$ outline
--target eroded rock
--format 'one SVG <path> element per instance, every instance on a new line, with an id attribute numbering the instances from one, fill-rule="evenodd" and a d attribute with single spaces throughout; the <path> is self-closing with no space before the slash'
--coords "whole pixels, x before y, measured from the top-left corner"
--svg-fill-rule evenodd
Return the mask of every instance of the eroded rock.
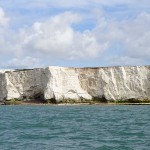
<path id="1" fill-rule="evenodd" d="M 51 67 L 38 69 L 20 70 L 14 70 L 0 71 L 0 99 L 1 101 L 14 99 L 29 100 L 33 99 L 54 100 L 57 102 L 64 102 L 70 100 L 74 100 L 77 102 L 81 102 L 85 100 L 89 101 L 93 98 L 98 98 L 109 101 L 114 100 L 139 99 L 141 100 L 146 99 L 150 99 L 150 66 L 136 66 L 134 67 L 114 67 L 92 68 L 75 68 L 55 67 Z"/>

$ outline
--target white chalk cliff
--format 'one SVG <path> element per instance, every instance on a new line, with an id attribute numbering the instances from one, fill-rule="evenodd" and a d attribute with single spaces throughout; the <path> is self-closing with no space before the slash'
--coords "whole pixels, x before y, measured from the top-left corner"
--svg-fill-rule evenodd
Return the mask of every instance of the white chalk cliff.
<path id="1" fill-rule="evenodd" d="M 29 100 L 32 99 L 41 99 L 48 100 L 53 99 L 57 102 L 62 102 L 68 99 L 73 99 L 77 101 L 88 100 L 90 101 L 93 97 L 104 98 L 109 101 L 110 100 L 116 100 L 137 99 L 141 100 L 146 99 L 150 99 L 150 66 L 136 66 L 132 67 L 113 67 L 91 68 L 75 68 L 55 67 L 51 67 L 38 69 L 16 70 L 0 70 L 0 99 L 1 101 L 13 99 Z"/>

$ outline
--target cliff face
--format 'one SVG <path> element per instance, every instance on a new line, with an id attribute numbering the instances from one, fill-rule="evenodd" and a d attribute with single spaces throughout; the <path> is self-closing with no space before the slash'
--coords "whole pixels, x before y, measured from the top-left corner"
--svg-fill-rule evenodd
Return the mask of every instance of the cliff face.
<path id="1" fill-rule="evenodd" d="M 103 98 L 107 100 L 116 100 L 139 99 L 141 100 L 146 99 L 150 99 L 150 66 L 144 66 L 140 67 L 119 67 L 97 68 L 74 68 L 54 67 L 50 67 L 43 69 L 20 70 L 8 71 L 0 71 L 0 100 L 20 99 L 22 100 L 39 99 L 43 99 L 47 100 L 52 99 L 56 100 L 57 102 L 62 101 L 62 102 L 68 99 L 73 99 L 77 101 L 90 100 L 94 97 L 99 98 Z"/>
<path id="2" fill-rule="evenodd" d="M 80 69 L 78 70 L 79 74 L 79 78 L 81 83 L 82 88 L 86 90 L 89 94 L 95 97 L 100 97 L 104 96 L 107 100 L 118 100 L 137 99 L 150 99 L 150 67 L 146 66 L 147 67 L 119 67 L 101 68 L 91 69 L 93 68 L 85 69 Z"/>

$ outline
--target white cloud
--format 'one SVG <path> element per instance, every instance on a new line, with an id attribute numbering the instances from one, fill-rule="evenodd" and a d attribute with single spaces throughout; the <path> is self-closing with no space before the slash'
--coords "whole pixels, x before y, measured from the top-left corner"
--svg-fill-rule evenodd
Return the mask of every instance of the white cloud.
<path id="1" fill-rule="evenodd" d="M 124 37 L 124 43 L 126 51 L 127 54 L 133 56 L 133 57 L 142 58 L 150 58 L 150 25 L 150 14 L 144 12 L 140 14 L 131 22 L 128 22 L 130 21 L 124 23 L 123 33 L 125 34 Z"/>
<path id="2" fill-rule="evenodd" d="M 128 56 L 114 56 L 106 58 L 105 62 L 106 61 L 109 61 L 111 63 L 108 65 L 117 66 L 124 66 L 139 65 L 143 65 L 145 63 L 143 59 L 130 57 Z"/>
<path id="3" fill-rule="evenodd" d="M 80 22 L 81 17 L 78 15 L 70 12 L 66 12 L 59 15 L 52 17 L 48 20 L 44 22 L 35 22 L 31 28 L 23 29 L 20 32 L 15 38 L 16 43 L 14 47 L 17 51 L 16 50 L 17 54 L 20 53 L 19 50 L 24 53 L 28 53 L 36 55 L 37 54 L 48 55 L 67 59 L 90 58 L 98 56 L 98 54 L 106 50 L 108 46 L 107 43 L 103 43 L 99 44 L 93 33 L 89 30 L 81 32 L 75 31 L 72 26 L 72 24 Z M 19 43 L 18 45 L 18 41 L 19 39 Z"/>
<path id="4" fill-rule="evenodd" d="M 0 50 L 1 54 L 12 54 L 12 58 L 6 65 L 7 69 L 9 67 L 7 66 L 19 68 L 22 66 L 26 68 L 33 66 L 36 64 L 40 65 L 39 58 L 43 60 L 52 58 L 70 60 L 74 59 L 75 60 L 90 59 L 94 60 L 96 57 L 99 58 L 109 49 L 109 55 L 113 54 L 113 49 L 111 53 L 110 50 L 111 48 L 118 44 L 123 46 L 119 48 L 124 52 L 119 56 L 112 56 L 109 60 L 111 64 L 124 64 L 129 65 L 134 64 L 134 65 L 142 63 L 144 59 L 149 61 L 150 55 L 150 41 L 149 43 L 150 31 L 149 29 L 150 25 L 150 14 L 147 12 L 143 12 L 136 14 L 134 18 L 123 18 L 120 20 L 112 16 L 108 16 L 107 12 L 96 9 L 92 15 L 94 19 L 97 18 L 95 25 L 92 29 L 79 31 L 74 28 L 74 25 L 80 25 L 80 21 L 84 22 L 85 21 L 83 17 L 88 17 L 82 15 L 78 13 L 68 12 L 61 13 L 57 15 L 52 16 L 42 21 L 35 21 L 32 26 L 22 27 L 14 30 L 9 27 L 9 18 L 5 14 L 4 10 L 0 7 Z M 91 4 L 91 0 L 75 1 L 67 3 L 67 0 L 62 1 L 50 1 L 56 4 L 60 4 L 64 1 L 63 7 L 73 7 L 77 5 L 81 6 L 100 4 L 104 5 L 127 4 L 133 5 L 136 1 L 112 0 L 114 1 L 105 0 L 107 1 L 93 0 Z M 38 4 L 42 1 L 37 1 Z M 47 1 L 48 5 L 50 3 Z M 138 0 L 136 6 L 139 2 Z"/>
<path id="5" fill-rule="evenodd" d="M 7 18 L 4 11 L 1 7 L 0 10 L 0 28 L 4 27 L 8 25 L 9 20 L 8 16 Z"/>
<path id="6" fill-rule="evenodd" d="M 98 19 L 98 22 L 95 29 L 94 28 L 94 32 L 96 39 L 100 42 L 108 42 L 110 46 L 109 48 L 111 48 L 111 46 L 114 46 L 119 43 L 122 46 L 120 50 L 124 50 L 124 54 L 127 56 L 137 58 L 149 59 L 150 57 L 150 39 L 149 41 L 150 35 L 150 14 L 145 12 L 141 12 L 143 13 L 138 14 L 134 19 L 130 20 L 129 19 L 121 21 L 110 19 L 109 20 L 104 17 Z"/>
<path id="7" fill-rule="evenodd" d="M 31 68 L 40 67 L 38 66 L 42 67 L 42 64 L 40 63 L 40 59 L 31 57 L 29 56 L 22 58 L 14 58 L 8 61 L 8 63 L 6 64 L 1 65 L 1 67 L 6 68 L 19 68 L 17 69 L 22 68 Z"/>
<path id="8" fill-rule="evenodd" d="M 91 7 L 89 8 L 96 6 L 113 6 L 120 5 L 137 6 L 143 6 L 148 7 L 148 6 L 150 3 L 150 1 L 148 0 L 142 0 L 142 3 L 141 0 L 108 0 L 43 0 L 22 0 L 20 1 L 16 0 L 10 1 L 12 0 L 8 0 L 4 2 L 2 2 L 6 5 L 10 6 L 12 5 L 17 7 L 28 8 L 47 8 L 51 7 L 60 8 L 76 8 Z"/>
<path id="9" fill-rule="evenodd" d="M 8 28 L 7 28 L 9 23 L 9 19 L 5 14 L 4 10 L 1 8 L 0 9 L 0 52 L 4 52 L 3 51 L 6 46 L 7 41 L 6 43 L 7 39 L 6 38 L 6 33 L 8 32 Z"/>

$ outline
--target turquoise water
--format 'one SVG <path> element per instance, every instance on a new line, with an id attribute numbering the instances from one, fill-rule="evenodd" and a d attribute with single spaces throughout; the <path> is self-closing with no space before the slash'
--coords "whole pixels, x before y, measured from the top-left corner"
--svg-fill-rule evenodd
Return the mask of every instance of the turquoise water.
<path id="1" fill-rule="evenodd" d="M 150 150 L 150 106 L 90 106 L 86 106 L 0 106 L 0 150 Z"/>

